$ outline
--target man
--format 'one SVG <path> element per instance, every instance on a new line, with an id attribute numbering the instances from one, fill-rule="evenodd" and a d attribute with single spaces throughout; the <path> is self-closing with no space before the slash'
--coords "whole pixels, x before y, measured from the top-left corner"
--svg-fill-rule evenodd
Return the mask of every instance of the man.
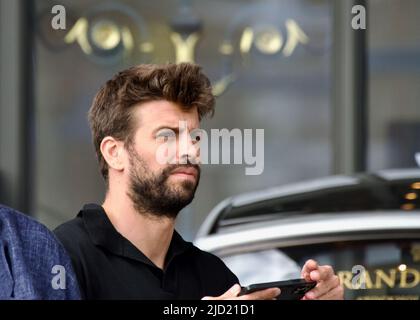
<path id="1" fill-rule="evenodd" d="M 209 80 L 197 65 L 185 64 L 140 65 L 121 72 L 103 86 L 94 99 L 89 115 L 94 143 L 102 174 L 107 184 L 107 192 L 103 206 L 92 204 L 84 206 L 76 218 L 56 229 L 56 234 L 70 253 L 84 298 L 93 299 L 272 299 L 279 294 L 279 289 L 274 288 L 238 297 L 240 289 L 237 278 L 218 257 L 202 251 L 183 239 L 174 229 L 175 219 L 180 210 L 192 201 L 200 179 L 199 153 L 196 137 L 189 135 L 198 128 L 202 118 L 214 112 L 214 101 Z M 306 298 L 342 298 L 342 287 L 330 267 L 320 267 L 313 261 L 309 261 L 303 269 L 302 276 L 318 281 L 317 287 Z M 173 141 L 178 145 L 181 140 L 187 142 L 187 148 L 177 148 L 175 153 L 167 152 L 168 163 L 159 162 L 157 155 L 168 142 Z M 179 121 L 186 123 L 183 129 L 179 129 Z"/>
<path id="2" fill-rule="evenodd" d="M 51 232 L 44 226 L 32 219 L 7 207 L 0 205 L 0 299 L 80 299 L 76 276 L 74 275 L 70 259 L 64 249 Z"/>

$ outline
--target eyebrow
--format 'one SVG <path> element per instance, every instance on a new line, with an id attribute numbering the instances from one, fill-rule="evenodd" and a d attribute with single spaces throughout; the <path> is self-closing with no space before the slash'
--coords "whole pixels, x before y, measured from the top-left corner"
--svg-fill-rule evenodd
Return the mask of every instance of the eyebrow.
<path id="1" fill-rule="evenodd" d="M 156 128 L 152 131 L 154 135 L 155 134 L 159 131 L 163 129 L 169 129 L 175 132 L 175 133 L 179 133 L 179 126 L 167 125 L 162 125 Z M 190 131 L 191 129 L 191 131 L 196 129 L 198 128 L 189 128 Z"/>
<path id="2" fill-rule="evenodd" d="M 153 130 L 153 134 L 155 134 L 161 130 L 164 129 L 169 129 L 177 133 L 179 132 L 179 127 L 177 126 L 166 125 L 162 125 Z"/>

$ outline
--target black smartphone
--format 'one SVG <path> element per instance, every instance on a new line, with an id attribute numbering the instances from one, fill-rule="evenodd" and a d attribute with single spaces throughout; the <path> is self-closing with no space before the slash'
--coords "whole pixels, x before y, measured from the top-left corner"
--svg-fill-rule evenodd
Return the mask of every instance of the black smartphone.
<path id="1" fill-rule="evenodd" d="M 280 300 L 299 300 L 309 291 L 316 286 L 316 281 L 311 281 L 309 282 L 304 279 L 291 279 L 291 280 L 272 282 L 253 284 L 243 287 L 239 295 L 239 296 L 266 289 L 278 287 L 281 291 L 280 295 L 275 299 Z"/>

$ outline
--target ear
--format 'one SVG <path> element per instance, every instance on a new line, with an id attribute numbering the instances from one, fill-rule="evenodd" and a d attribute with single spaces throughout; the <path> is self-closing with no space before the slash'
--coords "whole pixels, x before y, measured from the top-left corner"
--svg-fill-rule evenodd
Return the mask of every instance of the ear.
<path id="1" fill-rule="evenodd" d="M 123 160 L 124 158 L 124 143 L 110 136 L 106 136 L 102 141 L 100 147 L 101 152 L 103 157 L 107 163 L 109 167 L 115 170 L 120 171 L 124 170 L 125 165 Z"/>

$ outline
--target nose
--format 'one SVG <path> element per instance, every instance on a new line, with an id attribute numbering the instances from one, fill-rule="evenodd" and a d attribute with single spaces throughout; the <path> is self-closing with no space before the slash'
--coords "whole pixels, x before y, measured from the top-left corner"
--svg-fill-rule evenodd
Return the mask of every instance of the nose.
<path id="1" fill-rule="evenodd" d="M 199 151 L 199 142 L 198 144 L 196 140 L 191 137 L 191 133 L 189 130 L 185 130 L 180 136 L 179 138 L 178 159 L 180 164 L 184 164 L 188 163 L 195 164 L 200 164 Z"/>

